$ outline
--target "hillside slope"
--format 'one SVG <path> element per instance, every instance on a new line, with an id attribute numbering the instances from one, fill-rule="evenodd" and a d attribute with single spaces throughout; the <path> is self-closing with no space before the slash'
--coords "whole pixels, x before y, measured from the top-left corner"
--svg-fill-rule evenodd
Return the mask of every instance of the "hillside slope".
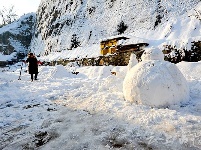
<path id="1" fill-rule="evenodd" d="M 83 0 L 79 1 L 69 0 L 50 0 L 48 1 L 42 0 L 37 13 L 37 29 L 35 33 L 35 36 L 32 41 L 31 49 L 37 53 L 44 55 L 50 54 L 50 52 L 59 52 L 63 50 L 70 50 L 78 48 L 76 47 L 81 47 L 85 49 L 93 45 L 97 45 L 96 47 L 98 50 L 98 46 L 101 39 L 117 35 L 131 35 L 131 37 L 137 36 L 137 37 L 149 39 L 153 38 L 157 39 L 161 36 L 166 37 L 172 33 L 168 32 L 170 26 L 174 25 L 174 18 L 178 18 L 183 15 L 187 18 L 189 10 L 195 10 L 201 0 L 176 0 L 178 1 L 171 0 L 167 1 L 155 0 L 98 0 L 95 1 L 91 0 Z M 160 36 L 153 36 L 154 31 L 159 32 Z M 165 29 L 164 34 L 160 29 Z M 199 14 L 200 9 L 196 10 Z"/>
<path id="2" fill-rule="evenodd" d="M 27 53 L 28 49 L 30 45 L 35 28 L 34 27 L 36 20 L 36 14 L 34 13 L 31 13 L 24 15 L 21 17 L 16 21 L 1 28 L 0 29 L 0 53 L 4 55 L 9 55 L 15 52 L 19 53 L 20 52 Z"/>

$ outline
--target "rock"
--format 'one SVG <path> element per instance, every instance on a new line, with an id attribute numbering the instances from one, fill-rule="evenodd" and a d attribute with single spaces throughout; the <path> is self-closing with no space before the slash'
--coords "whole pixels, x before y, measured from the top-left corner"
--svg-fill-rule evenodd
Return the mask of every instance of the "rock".
<path id="1" fill-rule="evenodd" d="M 2 44 L 0 47 L 0 52 L 1 52 L 5 55 L 9 55 L 14 52 L 27 52 L 30 45 L 33 33 L 34 33 L 34 28 L 35 22 L 36 16 L 35 18 L 35 13 L 31 13 L 23 16 L 18 20 L 13 22 L 13 23 L 7 25 L 0 28 L 0 43 Z"/>

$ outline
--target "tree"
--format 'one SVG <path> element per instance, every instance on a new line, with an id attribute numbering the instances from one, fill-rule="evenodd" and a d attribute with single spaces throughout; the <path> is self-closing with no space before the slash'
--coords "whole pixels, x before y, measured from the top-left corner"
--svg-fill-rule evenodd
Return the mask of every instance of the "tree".
<path id="1" fill-rule="evenodd" d="M 70 49 L 76 48 L 80 46 L 80 43 L 76 34 L 73 34 L 71 40 L 71 45 Z"/>
<path id="2" fill-rule="evenodd" d="M 3 9 L 0 9 L 0 22 L 1 20 L 0 25 L 1 26 L 5 26 L 3 25 L 9 24 L 16 20 L 18 16 L 14 10 L 14 6 L 12 5 L 11 7 L 7 8 L 3 6 Z"/>
<path id="3" fill-rule="evenodd" d="M 127 24 L 125 24 L 122 20 L 117 26 L 117 31 L 119 35 L 124 33 L 127 28 L 128 28 Z"/>

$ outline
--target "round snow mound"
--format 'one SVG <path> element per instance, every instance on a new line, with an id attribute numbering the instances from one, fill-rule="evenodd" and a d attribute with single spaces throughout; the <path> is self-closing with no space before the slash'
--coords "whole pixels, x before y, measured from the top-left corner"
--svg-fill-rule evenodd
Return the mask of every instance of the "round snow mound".
<path id="1" fill-rule="evenodd" d="M 174 104 L 178 104 L 181 102 L 188 101 L 189 99 L 189 89 L 186 80 L 183 75 L 175 65 L 169 62 L 157 60 L 151 60 L 149 61 L 143 61 L 139 63 L 135 66 L 128 72 L 127 73 L 125 78 L 123 82 L 123 92 L 126 100 L 132 103 L 148 105 L 154 107 L 166 107 Z"/>
<path id="2" fill-rule="evenodd" d="M 145 48 L 145 50 L 142 55 L 141 57 L 142 61 L 151 60 L 164 60 L 164 54 L 163 53 L 160 49 L 153 47 L 149 48 Z"/>

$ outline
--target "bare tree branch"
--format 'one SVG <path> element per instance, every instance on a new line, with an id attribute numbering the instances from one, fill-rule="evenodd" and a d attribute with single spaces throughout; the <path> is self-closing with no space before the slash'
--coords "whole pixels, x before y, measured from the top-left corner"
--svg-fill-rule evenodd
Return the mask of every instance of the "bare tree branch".
<path id="1" fill-rule="evenodd" d="M 1 8 L 0 11 L 0 26 L 5 26 L 3 25 L 9 24 L 16 20 L 18 16 L 14 10 L 14 6 L 12 5 L 11 7 L 7 8 L 3 6 L 2 10 Z"/>

